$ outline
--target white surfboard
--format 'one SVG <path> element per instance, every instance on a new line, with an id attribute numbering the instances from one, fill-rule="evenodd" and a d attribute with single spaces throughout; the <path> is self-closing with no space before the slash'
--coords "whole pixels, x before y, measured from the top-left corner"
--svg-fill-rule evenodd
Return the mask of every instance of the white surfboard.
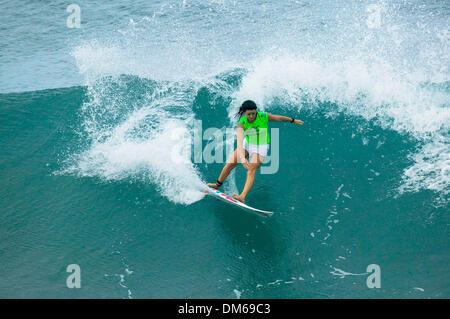
<path id="1" fill-rule="evenodd" d="M 266 211 L 257 209 L 249 206 L 237 200 L 218 190 L 208 186 L 204 193 L 208 193 L 208 194 L 213 196 L 218 199 L 222 200 L 237 207 L 241 208 L 250 212 L 252 212 L 265 217 L 269 217 L 273 215 L 273 212 Z"/>

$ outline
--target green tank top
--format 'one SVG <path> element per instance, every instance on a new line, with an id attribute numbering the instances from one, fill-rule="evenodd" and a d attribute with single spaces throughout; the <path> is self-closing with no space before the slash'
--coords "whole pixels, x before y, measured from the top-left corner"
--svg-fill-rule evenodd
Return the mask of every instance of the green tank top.
<path id="1" fill-rule="evenodd" d="M 268 112 L 257 112 L 256 119 L 251 123 L 248 122 L 246 114 L 238 121 L 244 128 L 244 135 L 246 139 L 249 144 L 257 145 L 270 144 L 270 137 L 268 131 Z"/>

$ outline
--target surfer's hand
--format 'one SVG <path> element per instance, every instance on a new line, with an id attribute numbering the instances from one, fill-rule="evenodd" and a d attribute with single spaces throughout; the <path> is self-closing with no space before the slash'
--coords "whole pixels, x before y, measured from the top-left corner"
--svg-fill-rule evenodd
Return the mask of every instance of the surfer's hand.
<path id="1" fill-rule="evenodd" d="M 245 159 L 242 161 L 242 165 L 243 163 L 244 168 L 248 170 L 249 168 L 249 164 L 247 160 L 248 159 L 243 158 Z"/>
<path id="2" fill-rule="evenodd" d="M 299 120 L 294 120 L 294 123 L 299 125 L 303 125 L 305 123 L 303 121 Z"/>

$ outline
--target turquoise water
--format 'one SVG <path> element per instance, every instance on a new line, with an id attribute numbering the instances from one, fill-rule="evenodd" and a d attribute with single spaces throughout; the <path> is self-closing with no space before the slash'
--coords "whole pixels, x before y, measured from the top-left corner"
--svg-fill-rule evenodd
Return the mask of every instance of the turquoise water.
<path id="1" fill-rule="evenodd" d="M 24 2 L 20 8 L 8 2 L 0 5 L 4 21 L 1 31 L 0 124 L 0 261 L 0 298 L 449 298 L 449 148 L 448 8 L 445 2 L 328 2 L 288 1 L 273 3 L 261 1 L 167 1 L 97 4 L 81 1 L 81 29 L 67 28 L 67 3 L 55 1 L 52 5 Z M 201 121 L 203 134 L 208 128 L 235 129 L 237 120 L 232 116 L 243 99 L 255 99 L 261 110 L 304 120 L 304 126 L 270 122 L 279 135 L 279 167 L 275 174 L 257 174 L 255 184 L 245 203 L 275 213 L 269 220 L 253 215 L 204 195 L 202 183 L 216 180 L 224 164 L 194 161 L 194 133 L 198 133 L 195 123 Z M 243 190 L 246 174 L 240 164 L 225 182 L 222 190 L 229 194 Z M 382 287 L 370 289 L 366 283 L 369 264 L 380 265 Z M 66 285 L 69 264 L 80 265 L 81 288 L 69 289 Z M 181 163 L 173 160 L 172 152 L 178 146 L 191 146 Z M 218 140 L 205 138 L 202 150 Z M 232 143 L 234 137 L 226 134 L 223 143 Z"/>

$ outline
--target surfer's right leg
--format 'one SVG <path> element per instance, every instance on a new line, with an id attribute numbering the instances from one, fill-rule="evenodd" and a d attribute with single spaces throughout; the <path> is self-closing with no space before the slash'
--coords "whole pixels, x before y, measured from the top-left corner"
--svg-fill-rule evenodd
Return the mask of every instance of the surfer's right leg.
<path id="1" fill-rule="evenodd" d="M 254 185 L 255 177 L 257 171 L 260 166 L 263 162 L 264 161 L 264 157 L 257 153 L 252 153 L 251 160 L 250 158 L 249 168 L 247 171 L 247 177 L 244 188 L 241 194 L 240 195 L 234 194 L 233 193 L 233 198 L 242 202 L 243 203 L 245 203 L 245 199 L 247 195 L 253 186 Z"/>
<path id="2" fill-rule="evenodd" d="M 236 149 L 230 157 L 223 168 L 221 173 L 216 183 L 208 183 L 207 185 L 211 187 L 216 188 L 220 187 L 225 180 L 231 172 L 237 165 L 238 164 L 237 149 Z M 245 151 L 245 155 L 247 158 L 249 154 L 247 150 L 243 150 Z"/>

